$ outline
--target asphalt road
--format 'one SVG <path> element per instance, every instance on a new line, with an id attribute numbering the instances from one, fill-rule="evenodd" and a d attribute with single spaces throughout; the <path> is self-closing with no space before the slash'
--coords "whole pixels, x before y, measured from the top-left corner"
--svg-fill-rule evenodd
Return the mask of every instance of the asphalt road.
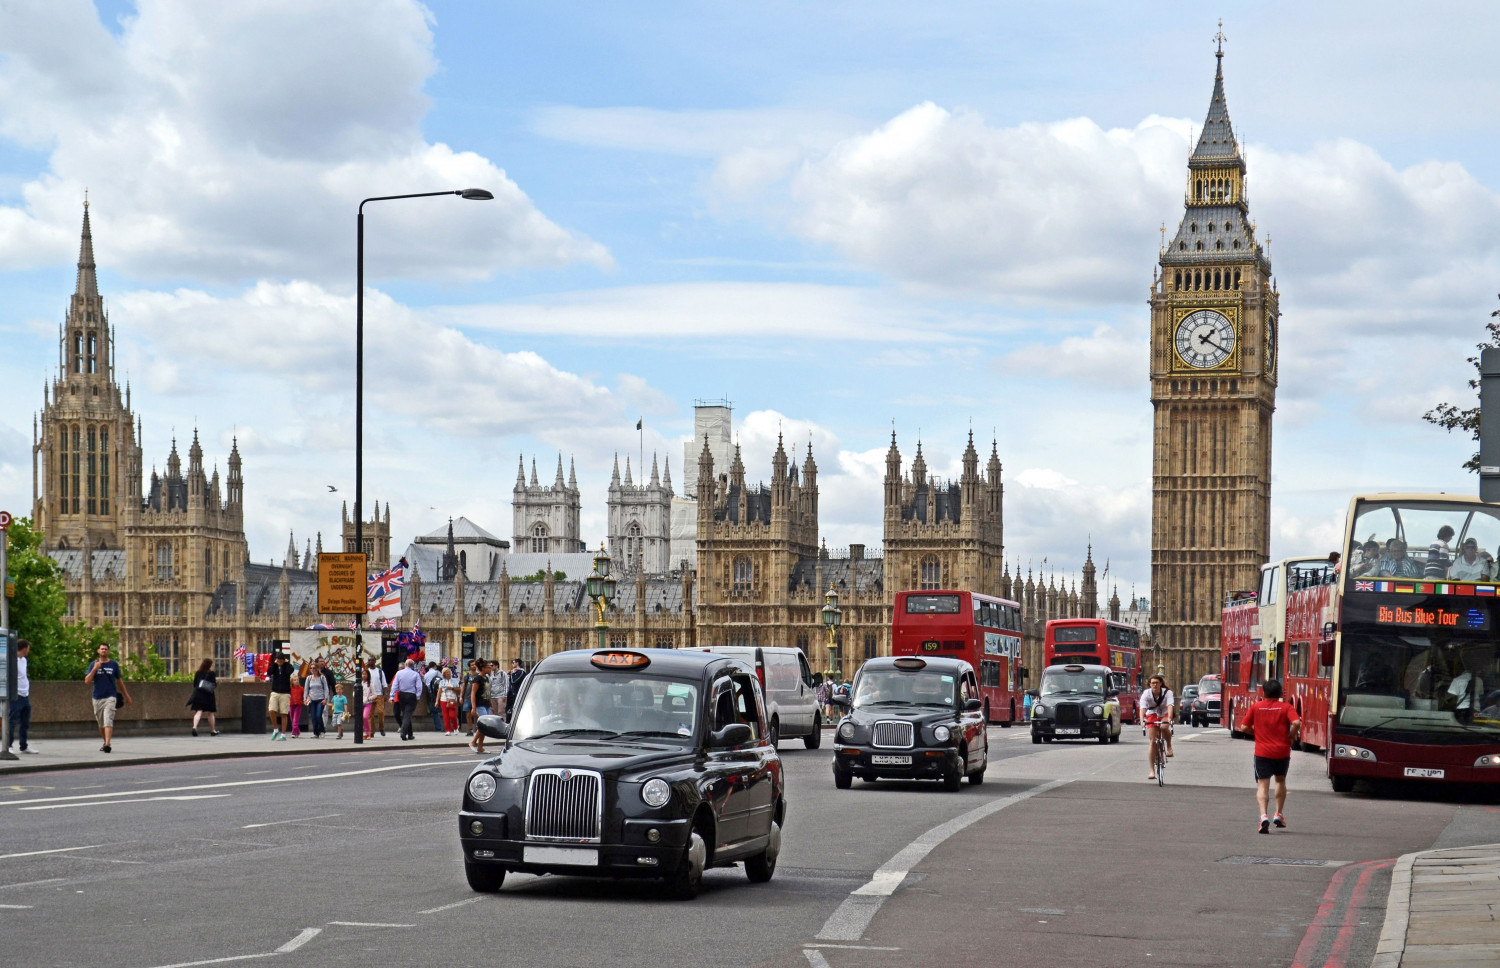
<path id="1" fill-rule="evenodd" d="M 453 816 L 472 753 L 398 750 L 30 774 L 0 782 L 0 935 L 8 952 L 29 951 L 25 964 L 139 968 L 246 960 L 343 968 L 351 964 L 600 966 L 725 965 L 834 966 L 1111 963 L 1209 965 L 1366 965 L 1380 931 L 1392 858 L 1413 849 L 1500 841 L 1500 809 L 1443 795 L 1331 794 L 1312 754 L 1295 760 L 1288 831 L 1258 836 L 1247 778 L 1251 745 L 1211 729 L 1181 740 L 1164 788 L 1145 782 L 1144 743 L 1134 731 L 1120 745 L 1032 745 L 1024 730 L 991 729 L 992 763 L 985 785 L 947 794 L 926 785 L 881 782 L 834 790 L 828 752 L 785 743 L 790 809 L 778 872 L 768 885 L 750 885 L 739 869 L 709 871 L 699 900 L 672 903 L 641 883 L 513 875 L 498 896 L 475 895 L 464 884 Z"/>

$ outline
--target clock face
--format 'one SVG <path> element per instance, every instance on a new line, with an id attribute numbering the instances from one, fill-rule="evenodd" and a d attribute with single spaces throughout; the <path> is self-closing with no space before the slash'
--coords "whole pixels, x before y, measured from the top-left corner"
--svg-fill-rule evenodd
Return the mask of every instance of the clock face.
<path id="1" fill-rule="evenodd" d="M 1277 354 L 1278 350 L 1276 327 L 1276 319 L 1268 314 L 1266 322 L 1267 342 L 1265 359 L 1266 359 L 1265 369 L 1267 374 L 1274 375 L 1276 371 Z"/>
<path id="2" fill-rule="evenodd" d="M 1210 369 L 1221 365 L 1233 351 L 1236 337 L 1233 325 L 1225 315 L 1213 310 L 1198 310 L 1184 317 L 1177 327 L 1175 338 L 1176 351 L 1183 362 L 1195 368 Z"/>

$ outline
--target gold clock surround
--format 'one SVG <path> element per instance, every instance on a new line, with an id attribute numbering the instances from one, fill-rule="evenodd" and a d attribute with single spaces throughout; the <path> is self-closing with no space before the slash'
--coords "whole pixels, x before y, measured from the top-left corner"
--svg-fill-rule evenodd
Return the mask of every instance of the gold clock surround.
<path id="1" fill-rule="evenodd" d="M 1173 307 L 1169 332 L 1174 335 L 1184 319 L 1200 310 L 1209 310 L 1219 313 L 1227 318 L 1235 333 L 1234 346 L 1226 358 L 1214 367 L 1196 367 L 1181 358 L 1173 338 L 1170 345 L 1171 371 L 1175 373 L 1202 374 L 1216 374 L 1240 369 L 1241 352 L 1245 337 L 1239 306 L 1206 302 Z"/>

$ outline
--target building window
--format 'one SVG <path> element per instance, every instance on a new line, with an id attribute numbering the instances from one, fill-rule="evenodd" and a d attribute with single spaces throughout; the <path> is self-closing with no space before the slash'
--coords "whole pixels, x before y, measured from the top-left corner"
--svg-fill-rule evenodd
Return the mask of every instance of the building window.
<path id="1" fill-rule="evenodd" d="M 67 429 L 63 428 L 61 433 L 57 457 L 59 494 L 59 512 L 64 515 L 69 513 L 70 502 L 69 447 L 69 435 Z"/>
<path id="2" fill-rule="evenodd" d="M 86 437 L 88 448 L 86 458 L 87 481 L 86 486 L 87 514 L 98 514 L 96 489 L 97 483 L 97 438 L 96 429 L 92 426 L 87 429 Z"/>
<path id="3" fill-rule="evenodd" d="M 83 373 L 83 337 L 81 332 L 76 332 L 74 339 L 74 352 L 73 367 L 75 373 Z"/>
<path id="4" fill-rule="evenodd" d="M 583 648 L 583 635 L 576 633 L 570 633 L 565 636 L 564 645 L 564 650 L 578 650 Z"/>
<path id="5" fill-rule="evenodd" d="M 106 515 L 110 513 L 109 504 L 109 433 L 107 427 L 100 427 L 99 432 L 99 463 L 98 484 L 100 508 L 99 513 Z"/>
<path id="6" fill-rule="evenodd" d="M 173 550 L 170 542 L 163 541 L 158 544 L 156 552 L 156 576 L 158 581 L 171 581 L 173 577 Z"/>
<path id="7" fill-rule="evenodd" d="M 214 653 L 213 657 L 217 666 L 221 669 L 227 669 L 232 659 L 231 639 L 226 636 L 217 636 L 214 640 Z"/>
<path id="8" fill-rule="evenodd" d="M 799 632 L 796 638 L 796 646 L 804 655 L 808 654 L 809 644 L 809 635 L 805 632 Z"/>
<path id="9" fill-rule="evenodd" d="M 670 634 L 660 633 L 655 636 L 654 647 L 660 649 L 671 649 L 675 648 L 674 637 Z"/>
<path id="10" fill-rule="evenodd" d="M 87 372 L 92 374 L 97 372 L 96 355 L 97 357 L 97 336 L 91 333 L 88 339 Z"/>
<path id="11" fill-rule="evenodd" d="M 941 563 L 936 555 L 927 555 L 921 561 L 920 567 L 919 588 L 924 589 L 937 589 L 943 587 L 941 581 Z"/>
<path id="12" fill-rule="evenodd" d="M 535 636 L 525 636 L 520 639 L 518 656 L 524 664 L 534 664 L 537 660 L 537 644 Z"/>
<path id="13" fill-rule="evenodd" d="M 205 547 L 204 554 L 204 581 L 206 586 L 211 588 L 213 585 L 212 574 L 213 576 L 213 555 L 211 549 Z"/>
<path id="14" fill-rule="evenodd" d="M 177 674 L 179 664 L 179 636 L 175 633 L 159 635 L 155 641 L 154 646 L 157 655 L 165 661 L 167 674 Z"/>
<path id="15" fill-rule="evenodd" d="M 747 628 L 740 627 L 730 631 L 728 644 L 733 647 L 751 647 L 755 644 L 751 631 Z"/>
<path id="16" fill-rule="evenodd" d="M 534 553 L 542 553 L 548 550 L 547 544 L 548 532 L 546 525 L 542 523 L 537 523 L 533 528 L 531 534 L 531 551 Z"/>
<path id="17" fill-rule="evenodd" d="M 630 637 L 628 633 L 611 633 L 609 637 L 609 644 L 610 648 L 619 649 L 626 649 L 630 647 Z"/>
<path id="18" fill-rule="evenodd" d="M 80 512 L 81 443 L 81 434 L 78 427 L 74 426 L 71 432 L 71 475 L 72 479 L 71 498 L 71 511 L 74 515 Z"/>
<path id="19" fill-rule="evenodd" d="M 639 562 L 643 549 L 642 529 L 638 522 L 633 522 L 628 526 L 625 544 L 626 561 L 624 565 L 627 569 Z"/>
<path id="20" fill-rule="evenodd" d="M 878 639 L 875 633 L 866 633 L 864 637 L 864 659 L 869 660 L 878 656 Z"/>
<path id="21" fill-rule="evenodd" d="M 751 588 L 753 577 L 753 566 L 751 560 L 745 556 L 740 556 L 734 559 L 733 568 L 733 591 L 740 594 L 748 593 Z"/>

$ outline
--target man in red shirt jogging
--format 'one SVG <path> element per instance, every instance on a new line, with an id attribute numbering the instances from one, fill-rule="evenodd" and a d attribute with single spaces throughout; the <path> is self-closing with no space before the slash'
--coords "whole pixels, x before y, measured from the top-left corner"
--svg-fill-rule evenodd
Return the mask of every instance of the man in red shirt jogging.
<path id="1" fill-rule="evenodd" d="M 1260 810 L 1259 834 L 1269 834 L 1272 823 L 1280 829 L 1286 826 L 1282 813 L 1287 793 L 1286 776 L 1289 765 L 1292 743 L 1300 734 L 1300 717 L 1295 708 L 1281 700 L 1282 683 L 1275 679 L 1264 682 L 1261 688 L 1264 698 L 1249 707 L 1239 725 L 1240 731 L 1254 734 L 1254 774 L 1257 785 L 1257 800 Z M 1268 816 L 1271 780 L 1274 775 L 1277 787 L 1275 796 L 1276 810 L 1274 817 Z"/>

